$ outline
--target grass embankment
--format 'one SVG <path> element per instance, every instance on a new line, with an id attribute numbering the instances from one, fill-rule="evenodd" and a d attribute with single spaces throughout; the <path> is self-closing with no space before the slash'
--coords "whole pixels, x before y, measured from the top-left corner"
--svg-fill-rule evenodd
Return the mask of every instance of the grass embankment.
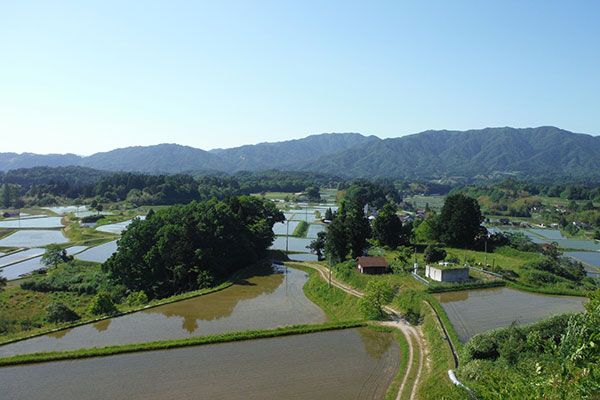
<path id="1" fill-rule="evenodd" d="M 304 293 L 309 299 L 320 307 L 326 313 L 330 320 L 336 321 L 359 320 L 363 318 L 358 305 L 358 298 L 335 287 L 329 288 L 328 283 L 322 279 L 319 272 L 315 269 L 294 263 L 285 263 L 289 266 L 307 272 L 310 276 L 303 288 Z"/>
<path id="2" fill-rule="evenodd" d="M 303 238 L 306 237 L 308 229 L 309 229 L 309 224 L 305 221 L 299 221 L 299 222 L 291 236 Z"/>
<path id="3" fill-rule="evenodd" d="M 331 322 L 315 325 L 297 325 L 267 330 L 252 330 L 181 339 L 149 342 L 145 343 L 114 346 L 59 352 L 48 352 L 14 356 L 0 359 L 0 366 L 19 365 L 64 360 L 69 360 L 147 351 L 164 350 L 192 346 L 250 340 L 319 332 L 367 326 L 366 322 L 360 321 L 346 321 L 344 322 Z"/>

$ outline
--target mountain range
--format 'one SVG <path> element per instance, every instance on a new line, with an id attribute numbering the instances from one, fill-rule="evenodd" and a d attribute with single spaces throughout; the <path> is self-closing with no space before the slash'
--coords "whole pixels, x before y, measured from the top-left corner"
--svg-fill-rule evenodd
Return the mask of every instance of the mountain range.
<path id="1" fill-rule="evenodd" d="M 600 175 L 600 137 L 574 133 L 554 127 L 542 127 L 521 129 L 505 127 L 463 131 L 430 131 L 384 140 L 374 136 L 366 136 L 356 133 L 334 133 L 314 135 L 301 139 L 252 145 L 207 151 L 187 146 L 172 144 L 128 147 L 83 157 L 72 154 L 41 155 L 29 153 L 0 153 L 0 171 L 39 166 L 80 166 L 109 171 L 130 171 L 149 173 L 172 173 L 196 171 L 218 171 L 228 173 L 274 169 L 285 170 L 312 170 L 347 177 L 377 177 L 439 179 L 486 177 L 507 175 L 516 177 L 561 176 L 594 177 Z"/>

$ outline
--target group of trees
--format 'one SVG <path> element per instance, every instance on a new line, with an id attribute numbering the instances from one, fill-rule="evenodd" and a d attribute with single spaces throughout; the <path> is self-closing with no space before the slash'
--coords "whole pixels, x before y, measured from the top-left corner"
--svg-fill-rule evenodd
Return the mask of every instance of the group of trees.
<path id="1" fill-rule="evenodd" d="M 118 251 L 102 265 L 113 282 L 123 285 L 131 292 L 143 291 L 151 298 L 160 298 L 202 287 L 209 281 L 221 279 L 263 257 L 274 238 L 272 228 L 275 223 L 284 221 L 284 216 L 272 202 L 266 202 L 256 197 L 242 196 L 220 201 L 214 199 L 204 202 L 193 202 L 149 213 L 145 220 L 135 219 L 125 232 L 118 243 Z"/>
<path id="2" fill-rule="evenodd" d="M 461 194 L 455 194 L 447 197 L 440 213 L 431 217 L 416 224 L 415 231 L 415 237 L 417 242 L 424 243 L 431 243 L 440 242 L 452 247 L 465 248 L 472 248 L 480 236 L 485 233 L 485 229 L 481 225 L 484 219 L 477 200 Z"/>
<path id="3" fill-rule="evenodd" d="M 333 220 L 328 226 L 326 236 L 326 251 L 335 259 L 339 261 L 345 260 L 349 251 L 351 252 L 351 258 L 360 257 L 368 246 L 367 240 L 371 235 L 370 223 L 364 213 L 362 200 L 356 198 L 352 203 L 349 210 L 346 210 L 346 202 L 342 201 L 340 207 Z"/>
<path id="4" fill-rule="evenodd" d="M 358 201 L 363 205 L 368 204 L 376 208 L 380 208 L 389 203 L 398 203 L 402 200 L 396 188 L 391 180 L 378 180 L 376 181 L 358 181 L 350 184 L 344 183 L 338 185 L 338 190 L 345 190 L 344 198 L 349 204 L 353 204 L 353 202 Z"/>

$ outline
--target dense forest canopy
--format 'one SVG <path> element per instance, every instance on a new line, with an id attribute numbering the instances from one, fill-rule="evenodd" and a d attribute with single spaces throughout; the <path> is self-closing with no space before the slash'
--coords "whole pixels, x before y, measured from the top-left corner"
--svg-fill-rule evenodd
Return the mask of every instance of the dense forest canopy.
<path id="1" fill-rule="evenodd" d="M 145 220 L 135 219 L 118 242 L 118 251 L 103 264 L 103 268 L 114 282 L 123 285 L 132 292 L 143 291 L 151 298 L 159 298 L 208 286 L 216 280 L 224 278 L 264 257 L 274 238 L 273 225 L 284 220 L 284 216 L 273 203 L 252 196 L 230 197 L 225 201 L 210 200 L 205 202 L 194 202 L 184 205 L 177 205 L 148 214 Z"/>

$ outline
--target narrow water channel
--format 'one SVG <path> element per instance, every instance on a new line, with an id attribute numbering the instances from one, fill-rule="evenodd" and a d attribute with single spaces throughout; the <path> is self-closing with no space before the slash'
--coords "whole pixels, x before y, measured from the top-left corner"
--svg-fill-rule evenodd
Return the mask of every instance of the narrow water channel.
<path id="1" fill-rule="evenodd" d="M 3 398 L 44 399 L 245 399 L 345 399 L 384 399 L 386 391 L 398 369 L 399 349 L 392 335 L 362 328 L 354 329 L 178 349 L 166 351 L 148 352 L 18 367 L 0 368 Z"/>
<path id="2" fill-rule="evenodd" d="M 0 347 L 0 357 L 44 351 L 57 351 L 181 338 L 252 329 L 267 329 L 288 325 L 325 322 L 327 318 L 323 311 L 305 296 L 302 289 L 308 278 L 308 273 L 291 268 L 275 268 L 268 267 L 254 270 L 251 275 L 239 280 L 235 285 L 221 291 L 123 316 L 54 333 L 6 345 Z"/>

